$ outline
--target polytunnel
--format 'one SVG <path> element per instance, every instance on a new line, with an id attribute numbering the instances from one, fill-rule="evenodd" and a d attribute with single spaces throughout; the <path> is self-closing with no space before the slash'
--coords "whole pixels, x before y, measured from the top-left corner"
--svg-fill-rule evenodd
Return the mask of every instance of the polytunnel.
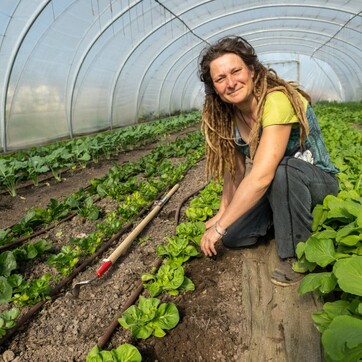
<path id="1" fill-rule="evenodd" d="M 199 109 L 203 102 L 203 92 L 197 70 L 200 51 L 208 44 L 225 35 L 239 35 L 247 39 L 255 48 L 261 60 L 286 78 L 298 81 L 312 96 L 314 101 L 360 101 L 362 97 L 362 6 L 360 0 L 310 0 L 293 2 L 260 0 L 249 1 L 221 0 L 184 1 L 162 0 L 2 0 L 0 7 L 0 126 L 1 136 L 0 147 L 3 152 L 25 148 L 55 140 L 133 124 L 159 116 Z"/>

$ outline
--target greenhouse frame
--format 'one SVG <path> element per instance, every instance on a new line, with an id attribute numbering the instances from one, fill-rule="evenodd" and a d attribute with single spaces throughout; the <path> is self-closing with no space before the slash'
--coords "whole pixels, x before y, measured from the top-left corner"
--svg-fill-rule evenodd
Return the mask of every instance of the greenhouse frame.
<path id="1" fill-rule="evenodd" d="M 0 0 L 0 361 L 13 362 L 233 362 L 362 362 L 362 0 L 21 0 Z"/>
<path id="2" fill-rule="evenodd" d="M 311 94 L 314 101 L 360 101 L 362 97 L 362 6 L 359 0 L 341 1 L 337 0 L 275 1 L 261 0 L 245 1 L 226 0 L 222 1 L 120 0 L 2 0 L 0 8 L 0 148 L 3 153 L 52 141 L 148 121 L 156 116 L 173 114 L 202 108 L 203 91 L 198 75 L 198 58 L 201 50 L 208 44 L 226 35 L 239 35 L 245 37 L 255 48 L 261 60 L 285 78 L 298 81 Z"/>

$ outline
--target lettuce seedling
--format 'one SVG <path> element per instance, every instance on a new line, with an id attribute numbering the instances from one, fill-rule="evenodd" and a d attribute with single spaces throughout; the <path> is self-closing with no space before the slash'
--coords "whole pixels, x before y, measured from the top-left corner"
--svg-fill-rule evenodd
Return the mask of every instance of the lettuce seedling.
<path id="1" fill-rule="evenodd" d="M 151 280 L 152 282 L 144 284 L 144 286 L 150 293 L 151 297 L 155 297 L 162 293 L 162 292 L 166 292 L 171 295 L 177 295 L 181 292 L 191 291 L 195 290 L 195 286 L 193 282 L 188 278 L 184 274 L 184 268 L 174 263 L 169 263 L 161 266 L 156 274 L 148 273 L 142 275 L 142 281 L 146 282 Z"/>
<path id="2" fill-rule="evenodd" d="M 168 258 L 170 262 L 175 262 L 176 264 L 181 265 L 192 257 L 198 256 L 200 255 L 195 246 L 189 244 L 189 242 L 187 239 L 178 237 L 166 237 L 168 244 L 164 245 L 158 245 L 156 251 L 159 257 Z"/>
<path id="3" fill-rule="evenodd" d="M 86 362 L 113 362 L 111 361 L 118 362 L 142 362 L 142 357 L 140 353 L 136 347 L 130 344 L 126 343 L 116 348 L 111 350 L 112 351 L 101 350 L 99 346 L 97 345 L 94 346 L 87 355 Z"/>
<path id="4" fill-rule="evenodd" d="M 157 337 L 164 337 L 167 333 L 163 330 L 169 330 L 177 326 L 180 318 L 178 310 L 175 304 L 171 303 L 164 303 L 160 304 L 160 300 L 156 298 L 146 298 L 140 295 L 138 306 L 133 305 L 126 310 L 118 321 L 124 328 L 130 329 L 134 338 L 146 339 L 153 335 Z"/>

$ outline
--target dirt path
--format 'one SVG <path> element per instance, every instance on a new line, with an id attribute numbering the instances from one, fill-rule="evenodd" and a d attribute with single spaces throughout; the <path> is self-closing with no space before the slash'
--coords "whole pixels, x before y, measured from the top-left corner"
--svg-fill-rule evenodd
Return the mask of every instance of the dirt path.
<path id="1" fill-rule="evenodd" d="M 311 296 L 298 296 L 297 286 L 285 288 L 274 286 L 270 281 L 270 273 L 277 260 L 274 241 L 256 247 L 235 251 L 219 247 L 219 254 L 215 260 L 204 257 L 194 259 L 186 265 L 186 273 L 196 285 L 196 290 L 176 297 L 160 298 L 174 302 L 180 310 L 181 318 L 180 324 L 163 338 L 152 337 L 144 341 L 134 340 L 128 331 L 120 327 L 116 329 L 106 348 L 114 348 L 125 342 L 131 343 L 138 347 L 145 361 L 172 362 L 214 361 L 221 362 L 241 361 L 318 362 L 323 360 L 320 345 L 320 336 L 312 322 L 311 313 L 319 308 Z M 53 362 L 84 361 L 88 352 L 123 306 L 143 273 L 149 272 L 156 259 L 156 246 L 164 241 L 165 237 L 173 235 L 175 226 L 174 215 L 181 200 L 206 182 L 204 174 L 204 160 L 186 174 L 176 193 L 141 235 L 146 242 L 133 244 L 128 255 L 119 259 L 109 272 L 99 280 L 81 288 L 79 299 L 73 299 L 70 285 L 54 302 L 47 302 L 42 310 L 2 349 L 4 361 L 25 362 Z M 0 228 L 15 223 L 27 208 L 35 205 L 45 207 L 51 198 L 58 198 L 84 187 L 92 177 L 99 177 L 111 167 L 113 160 L 68 176 L 66 181 L 61 184 L 25 189 L 14 199 L 10 200 L 7 196 L 0 196 Z M 53 229 L 51 237 L 68 237 L 81 230 L 87 232 L 90 226 L 76 220 Z M 87 270 L 79 275 L 73 283 L 93 277 L 102 259 L 110 254 L 117 244 L 109 250 Z M 139 150 L 122 155 L 116 162 L 123 162 L 140 157 L 145 151 Z"/>

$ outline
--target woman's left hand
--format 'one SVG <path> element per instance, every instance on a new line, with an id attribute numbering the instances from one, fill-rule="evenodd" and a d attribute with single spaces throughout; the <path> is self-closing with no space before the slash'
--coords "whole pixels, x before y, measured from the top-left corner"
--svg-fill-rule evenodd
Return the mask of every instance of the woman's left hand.
<path id="1" fill-rule="evenodd" d="M 202 251 L 205 255 L 210 257 L 217 254 L 215 247 L 216 241 L 217 243 L 220 239 L 221 241 L 221 236 L 215 231 L 214 227 L 210 227 L 210 228 L 206 230 L 201 240 L 200 246 Z"/>

